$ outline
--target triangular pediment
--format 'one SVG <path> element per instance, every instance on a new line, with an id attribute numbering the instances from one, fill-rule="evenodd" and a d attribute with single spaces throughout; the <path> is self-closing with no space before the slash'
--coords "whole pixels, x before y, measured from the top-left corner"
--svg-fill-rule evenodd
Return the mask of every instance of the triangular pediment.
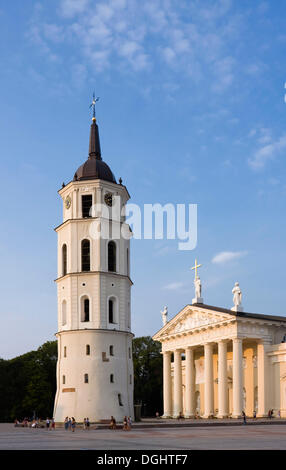
<path id="1" fill-rule="evenodd" d="M 230 314 L 222 312 L 216 311 L 211 311 L 207 310 L 202 307 L 188 305 L 181 311 L 172 319 L 160 330 L 154 335 L 153 339 L 158 339 L 163 336 L 167 335 L 171 335 L 213 325 L 226 321 L 233 320 L 234 317 Z"/>

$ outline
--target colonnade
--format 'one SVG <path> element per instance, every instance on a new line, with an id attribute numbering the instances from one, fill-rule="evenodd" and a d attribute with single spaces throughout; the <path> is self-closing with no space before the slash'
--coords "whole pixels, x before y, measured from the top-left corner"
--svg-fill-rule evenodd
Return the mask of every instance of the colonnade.
<path id="1" fill-rule="evenodd" d="M 231 340 L 221 340 L 204 344 L 204 404 L 203 417 L 208 418 L 215 415 L 214 404 L 214 388 L 213 355 L 215 345 L 217 344 L 218 354 L 218 410 L 217 417 L 222 418 L 229 416 L 228 395 L 227 354 L 228 343 L 232 341 L 232 358 L 233 362 L 232 385 L 232 417 L 237 418 L 241 416 L 243 409 L 243 340 L 240 338 L 234 338 Z M 195 353 L 196 347 L 191 346 L 184 349 L 180 348 L 170 351 L 163 351 L 163 384 L 164 412 L 163 417 L 178 417 L 181 413 L 186 417 L 194 417 L 196 413 L 195 394 L 196 390 Z M 257 416 L 267 416 L 267 391 L 266 376 L 267 360 L 264 342 L 257 343 L 257 367 L 258 395 L 258 412 Z M 185 389 L 184 414 L 183 410 L 182 356 L 182 355 L 185 352 Z M 173 373 L 173 388 L 172 385 L 172 373 L 171 358 L 172 353 L 174 354 Z"/>

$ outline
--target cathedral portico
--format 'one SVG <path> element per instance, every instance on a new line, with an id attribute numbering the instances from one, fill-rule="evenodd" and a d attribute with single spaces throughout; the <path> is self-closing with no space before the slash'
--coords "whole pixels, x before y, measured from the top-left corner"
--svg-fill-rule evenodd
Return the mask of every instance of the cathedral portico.
<path id="1" fill-rule="evenodd" d="M 249 416 L 266 416 L 270 408 L 286 415 L 283 407 L 286 402 L 286 351 L 282 342 L 286 331 L 286 318 L 274 316 L 247 313 L 200 304 L 192 304 L 187 306 L 172 319 L 164 325 L 162 329 L 154 335 L 153 339 L 161 342 L 164 368 L 163 376 L 164 384 L 164 417 L 176 417 L 181 414 L 187 417 L 200 416 L 205 418 L 214 416 L 219 418 L 230 417 L 237 418 L 241 416 L 243 411 Z M 272 377 L 276 379 L 275 392 L 271 390 L 273 382 Z M 281 405 L 283 393 L 285 395 L 283 406 Z M 279 385 L 282 379 L 283 385 Z"/>

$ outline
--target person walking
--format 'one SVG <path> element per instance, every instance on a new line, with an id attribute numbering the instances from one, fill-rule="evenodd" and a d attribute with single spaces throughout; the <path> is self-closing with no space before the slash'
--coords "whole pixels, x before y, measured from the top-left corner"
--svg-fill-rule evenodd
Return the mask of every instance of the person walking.
<path id="1" fill-rule="evenodd" d="M 73 433 L 75 430 L 76 424 L 75 419 L 73 416 L 71 419 L 71 427 Z"/>
<path id="2" fill-rule="evenodd" d="M 131 416 L 129 416 L 127 421 L 128 429 L 129 430 L 131 430 L 132 425 L 132 421 Z"/>
<path id="3" fill-rule="evenodd" d="M 246 415 L 244 411 L 242 411 L 243 421 L 244 424 L 246 424 Z"/>
<path id="4" fill-rule="evenodd" d="M 51 423 L 51 429 L 55 430 L 55 422 L 54 418 L 52 418 Z"/>
<path id="5" fill-rule="evenodd" d="M 46 427 L 48 431 L 50 427 L 50 421 L 48 417 L 46 419 Z"/>
<path id="6" fill-rule="evenodd" d="M 69 427 L 69 419 L 67 416 L 64 421 L 64 429 L 67 431 Z"/>
<path id="7" fill-rule="evenodd" d="M 89 430 L 90 428 L 90 422 L 88 416 L 86 419 L 86 429 Z"/>

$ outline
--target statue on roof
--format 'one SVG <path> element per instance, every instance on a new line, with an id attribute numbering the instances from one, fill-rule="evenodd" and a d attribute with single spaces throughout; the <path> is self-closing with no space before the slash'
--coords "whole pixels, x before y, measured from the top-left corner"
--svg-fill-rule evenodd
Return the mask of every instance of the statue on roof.
<path id="1" fill-rule="evenodd" d="M 242 293 L 238 282 L 236 282 L 234 287 L 232 290 L 233 296 L 233 300 L 234 306 L 232 309 L 232 310 L 237 311 L 243 311 L 242 305 Z"/>
<path id="2" fill-rule="evenodd" d="M 195 259 L 195 266 L 194 266 L 190 269 L 195 270 L 194 288 L 195 286 L 195 297 L 192 301 L 192 304 L 197 304 L 195 303 L 203 304 L 203 298 L 201 297 L 202 291 L 202 286 L 200 278 L 197 273 L 197 269 L 203 265 L 197 263 L 197 259 Z"/>
<path id="3" fill-rule="evenodd" d="M 168 310 L 167 306 L 165 306 L 163 311 L 161 311 L 163 326 L 165 326 L 166 325 L 168 320 L 167 321 Z"/>
<path id="4" fill-rule="evenodd" d="M 202 287 L 200 278 L 199 276 L 194 280 L 195 290 L 195 297 L 197 298 L 201 298 Z"/>

